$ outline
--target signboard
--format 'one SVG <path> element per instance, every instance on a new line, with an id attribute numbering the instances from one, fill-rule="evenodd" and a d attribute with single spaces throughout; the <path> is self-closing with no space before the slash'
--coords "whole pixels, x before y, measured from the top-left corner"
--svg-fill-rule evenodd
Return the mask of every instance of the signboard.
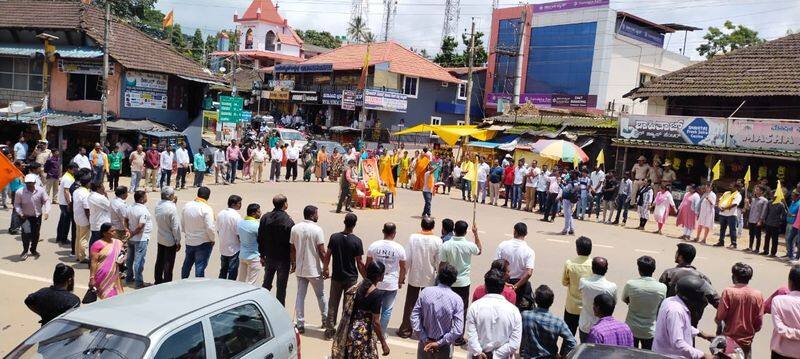
<path id="1" fill-rule="evenodd" d="M 536 14 L 543 12 L 558 11 L 592 7 L 607 6 L 609 5 L 609 0 L 569 0 L 565 1 L 562 1 L 532 5 L 533 7 L 533 13 Z"/>
<path id="2" fill-rule="evenodd" d="M 341 107 L 343 110 L 354 111 L 356 107 L 358 100 L 358 93 L 353 90 L 342 90 Z M 361 104 L 363 107 L 363 93 L 361 99 Z"/>
<path id="3" fill-rule="evenodd" d="M 292 91 L 290 97 L 291 101 L 295 102 L 312 103 L 319 103 L 319 95 L 317 92 L 309 91 L 298 92 Z"/>
<path id="4" fill-rule="evenodd" d="M 346 110 L 354 110 L 356 106 L 363 106 L 363 94 L 355 90 L 344 90 L 340 92 L 321 92 L 321 102 L 323 105 L 340 106 Z M 347 100 L 344 100 L 346 96 Z"/>
<path id="5" fill-rule="evenodd" d="M 405 113 L 407 109 L 407 95 L 401 93 L 367 89 L 364 92 L 364 108 L 373 110 Z"/>
<path id="6" fill-rule="evenodd" d="M 592 108 L 596 107 L 597 99 L 597 95 L 577 95 L 555 94 L 543 94 L 525 93 L 520 95 L 520 104 L 529 103 L 541 107 L 562 107 L 585 108 Z M 512 98 L 512 94 L 498 93 L 489 93 L 487 96 L 487 104 L 497 104 L 499 100 L 504 100 L 511 102 Z"/>
<path id="7" fill-rule="evenodd" d="M 685 116 L 631 115 L 619 118 L 619 137 L 627 139 L 634 139 L 717 147 L 724 147 L 726 143 L 727 123 L 726 118 Z"/>
<path id="8" fill-rule="evenodd" d="M 733 148 L 740 148 L 766 150 L 791 151 L 796 151 L 800 150 L 800 122 L 793 120 L 777 120 L 736 118 L 729 120 L 728 129 L 728 147 Z"/>
<path id="9" fill-rule="evenodd" d="M 219 115 L 218 111 L 214 110 L 213 111 L 209 110 L 203 110 L 203 133 L 211 133 L 216 132 L 217 123 L 218 121 Z"/>
<path id="10" fill-rule="evenodd" d="M 125 107 L 132 108 L 164 109 L 167 109 L 167 94 L 163 92 L 134 90 L 132 89 L 126 89 L 124 96 L 124 103 Z"/>
<path id="11" fill-rule="evenodd" d="M 293 89 L 294 85 L 294 80 L 271 80 L 269 81 L 268 82 L 268 87 L 274 89 L 285 89 L 289 90 Z"/>
<path id="12" fill-rule="evenodd" d="M 242 117 L 243 98 L 239 97 L 224 96 L 220 96 L 219 107 L 219 121 L 223 123 L 239 123 Z"/>
<path id="13" fill-rule="evenodd" d="M 264 98 L 272 100 L 289 100 L 290 96 L 290 92 L 288 91 L 262 91 L 262 98 Z"/>
<path id="14" fill-rule="evenodd" d="M 168 90 L 168 75 L 145 72 L 131 71 L 127 71 L 125 75 L 126 79 L 126 87 L 141 89 L 146 89 L 165 92 Z"/>
<path id="15" fill-rule="evenodd" d="M 249 123 L 252 119 L 252 111 L 248 111 L 244 110 L 240 113 L 242 114 L 241 121 L 241 122 L 245 123 Z"/>
<path id="16" fill-rule="evenodd" d="M 624 36 L 643 42 L 659 47 L 663 47 L 664 39 L 664 34 L 644 27 L 638 24 L 627 21 L 623 18 L 617 20 L 617 33 Z"/>
<path id="17" fill-rule="evenodd" d="M 274 67 L 274 73 L 310 73 L 329 72 L 333 72 L 333 64 L 329 63 L 315 63 L 311 64 L 279 64 Z"/>
<path id="18" fill-rule="evenodd" d="M 102 62 L 83 60 L 59 59 L 58 64 L 59 71 L 64 73 L 77 74 L 97 75 L 99 76 L 103 74 L 103 66 Z M 114 66 L 112 64 L 109 68 L 109 75 L 113 74 L 114 70 Z"/>
<path id="19" fill-rule="evenodd" d="M 218 136 L 220 140 L 226 142 L 232 139 L 236 138 L 237 132 L 236 128 L 237 124 L 230 122 L 220 122 L 220 128 Z"/>

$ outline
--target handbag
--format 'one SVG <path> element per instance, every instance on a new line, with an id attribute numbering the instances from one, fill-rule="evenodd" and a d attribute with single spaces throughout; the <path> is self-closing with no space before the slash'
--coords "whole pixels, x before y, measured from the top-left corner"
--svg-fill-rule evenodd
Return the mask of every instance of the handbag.
<path id="1" fill-rule="evenodd" d="M 87 291 L 83 297 L 82 302 L 83 304 L 87 304 L 92 303 L 97 301 L 97 295 L 96 291 L 94 287 L 90 287 Z"/>

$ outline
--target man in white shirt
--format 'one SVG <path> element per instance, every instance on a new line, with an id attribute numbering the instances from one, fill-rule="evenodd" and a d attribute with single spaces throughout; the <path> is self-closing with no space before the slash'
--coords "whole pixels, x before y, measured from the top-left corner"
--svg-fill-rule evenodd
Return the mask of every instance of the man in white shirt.
<path id="1" fill-rule="evenodd" d="M 110 200 L 110 221 L 117 234 L 117 238 L 123 239 L 128 237 L 127 233 L 127 229 L 124 223 L 125 218 L 127 217 L 127 212 L 128 206 L 126 202 L 128 195 L 128 188 L 125 186 L 119 186 L 114 190 L 115 198 Z"/>
<path id="2" fill-rule="evenodd" d="M 368 248 L 367 253 L 367 267 L 372 261 L 384 263 L 385 268 L 384 279 L 375 287 L 385 292 L 382 300 L 381 309 L 380 324 L 385 334 L 391 316 L 398 289 L 405 283 L 406 271 L 406 256 L 405 249 L 398 243 L 393 240 L 396 234 L 396 225 L 390 221 L 384 224 L 382 232 L 385 238 L 372 243 Z"/>
<path id="3" fill-rule="evenodd" d="M 324 291 L 324 279 L 322 275 L 322 259 L 325 255 L 325 243 L 323 229 L 317 224 L 318 218 L 318 208 L 310 205 L 303 208 L 304 221 L 296 224 L 292 228 L 290 234 L 290 256 L 294 264 L 298 285 L 295 306 L 296 327 L 299 333 L 304 333 L 304 307 L 307 290 L 310 283 L 314 291 L 322 318 L 322 328 L 327 331 L 328 306 Z"/>
<path id="4" fill-rule="evenodd" d="M 185 189 L 186 175 L 189 169 L 190 165 L 190 160 L 189 153 L 184 142 L 176 149 L 174 153 L 175 157 L 175 162 L 177 163 L 177 167 L 176 184 L 175 188 Z"/>
<path id="5" fill-rule="evenodd" d="M 291 175 L 293 181 L 295 181 L 297 177 L 297 164 L 300 154 L 300 149 L 295 144 L 295 140 L 292 140 L 286 150 L 286 158 L 287 156 L 286 169 L 285 180 L 288 181 Z"/>
<path id="6" fill-rule="evenodd" d="M 420 292 L 423 288 L 435 285 L 437 269 L 440 262 L 439 253 L 443 242 L 441 238 L 433 232 L 435 225 L 435 220 L 429 217 L 423 217 L 421 221 L 421 231 L 418 233 L 411 234 L 406 250 L 407 258 L 406 264 L 408 268 L 408 286 L 402 322 L 397 332 L 398 337 L 409 338 L 413 333 L 410 317 Z"/>
<path id="7" fill-rule="evenodd" d="M 90 249 L 94 242 L 101 238 L 100 229 L 101 225 L 111 221 L 110 202 L 107 197 L 103 182 L 92 182 L 90 185 L 91 192 L 87 199 L 89 206 L 89 218 L 91 235 L 88 244 Z"/>
<path id="8" fill-rule="evenodd" d="M 79 148 L 79 152 L 72 160 L 72 162 L 76 163 L 79 167 L 79 169 L 91 169 L 91 164 L 87 155 L 86 154 L 86 149 L 82 147 Z"/>
<path id="9" fill-rule="evenodd" d="M 501 294 L 505 286 L 503 275 L 499 270 L 491 270 L 484 277 L 487 294 L 480 299 L 472 303 L 466 314 L 465 334 L 468 338 L 467 342 L 468 358 L 483 358 L 506 359 L 513 358 L 520 347 L 522 335 L 522 318 L 518 308 L 506 300 Z"/>
<path id="10" fill-rule="evenodd" d="M 88 186 L 92 178 L 90 172 L 78 179 L 80 187 L 74 190 L 72 194 L 72 208 L 73 218 L 76 228 L 75 253 L 77 262 L 88 263 L 87 253 L 90 234 L 89 209 L 88 198 L 90 194 Z"/>
<path id="11" fill-rule="evenodd" d="M 486 162 L 485 158 L 481 159 L 479 155 L 476 155 L 480 161 L 477 170 L 477 178 L 478 188 L 476 198 L 476 202 L 479 195 L 481 198 L 481 203 L 485 205 L 485 200 L 487 192 L 487 180 L 490 169 L 490 166 Z"/>
<path id="12" fill-rule="evenodd" d="M 524 180 L 529 170 L 524 166 L 525 162 L 524 158 L 520 158 L 518 161 L 517 167 L 514 168 L 514 178 L 512 190 L 512 203 L 511 208 L 516 209 L 521 209 L 522 197 L 522 188 L 524 184 Z"/>
<path id="13" fill-rule="evenodd" d="M 128 248 L 126 262 L 127 271 L 126 274 L 126 282 L 129 283 L 135 282 L 135 287 L 140 288 L 152 285 L 143 281 L 143 272 L 147 251 L 147 247 L 152 231 L 152 216 L 145 205 L 147 201 L 146 191 L 142 190 L 138 190 L 134 192 L 134 204 L 128 208 L 125 222 L 130 234 L 128 241 Z"/>
<path id="14" fill-rule="evenodd" d="M 539 205 L 539 213 L 543 212 L 546 206 L 547 193 L 548 183 L 547 178 L 551 175 L 546 164 L 541 167 L 540 174 L 536 178 L 536 191 L 537 201 Z"/>
<path id="15" fill-rule="evenodd" d="M 252 150 L 252 164 L 251 166 L 253 171 L 252 176 L 253 181 L 261 183 L 264 169 L 264 163 L 267 158 L 267 152 L 264 148 L 262 143 L 258 142 L 256 149 Z"/>
<path id="16" fill-rule="evenodd" d="M 179 217 L 177 207 L 175 203 L 177 199 L 174 189 L 169 186 L 165 186 L 161 191 L 161 200 L 155 208 L 154 214 L 157 226 L 157 254 L 154 273 L 155 284 L 159 284 L 172 281 L 176 253 L 179 251 L 181 240 L 181 230 Z"/>
<path id="17" fill-rule="evenodd" d="M 279 182 L 280 179 L 281 163 L 283 159 L 283 151 L 280 147 L 280 141 L 277 141 L 275 146 L 270 149 L 270 158 L 271 162 L 270 177 L 270 182 Z"/>
<path id="18" fill-rule="evenodd" d="M 740 213 L 739 205 L 742 201 L 741 189 L 742 187 L 741 183 L 736 182 L 734 186 L 733 190 L 725 192 L 720 198 L 718 206 L 720 210 L 719 214 L 720 232 L 719 242 L 713 245 L 719 247 L 724 246 L 726 227 L 729 231 L 731 240 L 729 247 L 735 249 L 737 244 L 737 232 L 738 220 Z"/>
<path id="19" fill-rule="evenodd" d="M 56 196 L 60 211 L 60 215 L 57 227 L 57 233 L 56 240 L 58 244 L 65 245 L 69 244 L 68 236 L 71 231 L 73 243 L 75 241 L 76 235 L 76 229 L 73 224 L 72 213 L 72 196 L 69 190 L 75 181 L 75 176 L 78 171 L 78 166 L 74 163 L 68 164 L 66 172 L 62 176 L 59 182 L 58 191 Z"/>
<path id="20" fill-rule="evenodd" d="M 598 320 L 593 310 L 594 302 L 594 298 L 601 293 L 606 293 L 616 298 L 617 296 L 617 286 L 615 283 L 608 281 L 605 277 L 608 267 L 608 263 L 606 259 L 602 257 L 594 257 L 592 260 L 592 275 L 587 278 L 581 278 L 579 286 L 582 297 L 582 307 L 579 319 L 579 336 L 582 343 L 586 342 L 590 330 Z"/>
<path id="21" fill-rule="evenodd" d="M 222 148 L 215 147 L 213 151 L 214 174 L 215 178 L 215 184 L 219 184 L 219 177 L 222 177 L 223 184 L 227 184 L 227 161 L 225 152 Z"/>
<path id="22" fill-rule="evenodd" d="M 504 260 L 508 263 L 509 281 L 516 293 L 516 304 L 520 311 L 533 309 L 533 291 L 529 280 L 532 276 L 535 263 L 535 253 L 531 247 L 525 241 L 528 231 L 526 223 L 519 222 L 514 225 L 513 234 L 514 238 L 502 242 L 498 245 L 495 258 Z"/>
<path id="23" fill-rule="evenodd" d="M 211 192 L 208 187 L 203 186 L 197 189 L 197 197 L 194 201 L 188 202 L 184 207 L 181 216 L 181 226 L 184 232 L 186 247 L 186 255 L 182 266 L 181 275 L 182 280 L 188 277 L 193 265 L 195 268 L 195 277 L 204 277 L 204 273 L 208 263 L 215 240 L 216 231 L 213 210 L 207 202 L 210 197 Z"/>
<path id="24" fill-rule="evenodd" d="M 14 154 L 15 159 L 23 162 L 27 162 L 27 156 L 29 147 L 24 137 L 21 135 L 18 142 L 13 146 Z"/>
<path id="25" fill-rule="evenodd" d="M 538 179 L 541 175 L 541 169 L 537 167 L 539 162 L 533 161 L 527 171 L 525 178 L 524 198 L 525 206 L 525 211 L 532 211 L 535 206 L 537 201 L 536 190 Z"/>
<path id="26" fill-rule="evenodd" d="M 173 163 L 175 160 L 175 154 L 172 150 L 172 145 L 167 145 L 165 150 L 161 152 L 160 157 L 160 165 L 161 173 L 159 181 L 159 188 L 162 188 L 166 186 L 170 186 Z"/>
<path id="27" fill-rule="evenodd" d="M 594 211 L 596 215 L 596 220 L 599 220 L 600 208 L 602 197 L 602 191 L 605 181 L 606 174 L 599 165 L 590 174 L 590 181 L 591 185 L 590 189 L 590 193 L 593 197 L 592 199 L 592 203 L 590 207 L 589 216 Z"/>
<path id="28" fill-rule="evenodd" d="M 242 218 L 238 211 L 242 208 L 242 198 L 237 195 L 232 195 L 228 197 L 227 208 L 219 212 L 216 219 L 216 227 L 220 244 L 220 252 L 221 266 L 219 274 L 219 279 L 225 279 L 236 280 L 238 275 L 240 242 L 238 236 L 238 225 Z"/>

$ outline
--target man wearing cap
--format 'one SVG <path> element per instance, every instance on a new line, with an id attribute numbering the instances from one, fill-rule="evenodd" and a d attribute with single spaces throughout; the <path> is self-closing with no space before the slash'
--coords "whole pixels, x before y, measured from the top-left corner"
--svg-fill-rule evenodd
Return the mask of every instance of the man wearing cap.
<path id="1" fill-rule="evenodd" d="M 661 163 L 660 159 L 656 156 L 653 160 L 651 167 L 650 165 L 649 179 L 650 177 L 652 187 L 655 194 L 659 191 L 661 187 L 662 173 Z"/>
<path id="2" fill-rule="evenodd" d="M 103 151 L 101 147 L 100 143 L 95 143 L 94 148 L 89 155 L 89 159 L 92 167 L 93 173 L 93 178 L 92 182 L 97 183 L 102 183 L 105 175 L 109 172 L 108 160 L 107 156 Z"/>
<path id="3" fill-rule="evenodd" d="M 38 179 L 36 174 L 27 174 L 24 178 L 25 187 L 16 190 L 14 198 L 14 210 L 19 216 L 22 222 L 21 229 L 21 234 L 23 246 L 23 250 L 20 256 L 20 260 L 27 259 L 29 250 L 32 255 L 38 258 L 39 254 L 36 250 L 39 239 L 41 223 L 42 219 L 46 220 L 50 209 L 50 199 L 43 187 L 35 185 Z"/>
<path id="4" fill-rule="evenodd" d="M 672 161 L 666 160 L 662 166 L 663 168 L 661 172 L 661 184 L 665 186 L 670 185 L 677 179 L 676 173 L 672 167 Z"/>
<path id="5" fill-rule="evenodd" d="M 40 140 L 37 145 L 36 149 L 34 151 L 34 160 L 41 165 L 44 166 L 46 162 L 51 156 L 51 150 L 47 148 L 48 140 Z"/>
<path id="6" fill-rule="evenodd" d="M 638 193 L 640 188 L 645 185 L 646 181 L 650 176 L 651 168 L 646 162 L 646 158 L 641 154 L 637 159 L 637 163 L 631 168 L 630 172 L 633 177 L 633 186 L 631 190 L 632 194 Z M 632 195 L 630 198 L 630 203 L 632 206 L 636 206 L 636 196 Z"/>

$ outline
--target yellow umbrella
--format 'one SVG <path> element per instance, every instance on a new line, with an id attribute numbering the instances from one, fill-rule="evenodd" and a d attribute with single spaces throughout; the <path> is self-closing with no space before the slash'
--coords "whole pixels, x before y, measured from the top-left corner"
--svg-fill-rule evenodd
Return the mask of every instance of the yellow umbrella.
<path id="1" fill-rule="evenodd" d="M 414 133 L 429 132 L 435 132 L 443 141 L 449 145 L 453 145 L 462 137 L 469 136 L 477 139 L 483 141 L 493 138 L 496 134 L 496 131 L 482 129 L 478 129 L 477 126 L 455 125 L 432 125 L 422 124 L 397 132 L 393 133 L 393 135 L 402 135 Z"/>

